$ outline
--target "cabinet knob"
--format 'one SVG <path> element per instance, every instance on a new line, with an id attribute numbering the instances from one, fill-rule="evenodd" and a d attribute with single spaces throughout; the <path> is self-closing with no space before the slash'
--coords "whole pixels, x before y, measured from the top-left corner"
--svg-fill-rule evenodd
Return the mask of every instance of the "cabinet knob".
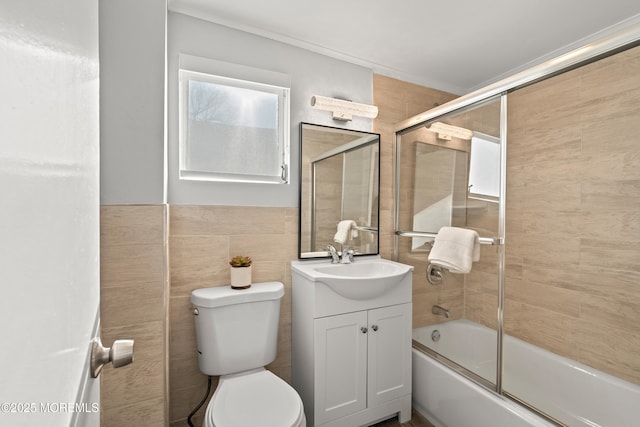
<path id="1" fill-rule="evenodd" d="M 361 327 L 361 329 L 360 329 L 363 334 L 366 334 L 367 332 L 367 328 L 365 327 Z"/>
<path id="2" fill-rule="evenodd" d="M 371 327 L 374 332 L 378 330 L 378 325 L 372 325 Z"/>

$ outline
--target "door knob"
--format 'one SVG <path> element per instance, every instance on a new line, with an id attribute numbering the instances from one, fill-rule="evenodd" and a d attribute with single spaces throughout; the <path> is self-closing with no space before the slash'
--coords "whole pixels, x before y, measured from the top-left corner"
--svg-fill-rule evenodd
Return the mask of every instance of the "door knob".
<path id="1" fill-rule="evenodd" d="M 97 378 L 99 375 L 104 365 L 111 362 L 114 368 L 118 368 L 132 363 L 134 359 L 134 340 L 127 339 L 114 341 L 111 347 L 104 347 L 99 336 L 92 341 L 92 347 L 90 364 L 91 374 L 92 378 Z"/>

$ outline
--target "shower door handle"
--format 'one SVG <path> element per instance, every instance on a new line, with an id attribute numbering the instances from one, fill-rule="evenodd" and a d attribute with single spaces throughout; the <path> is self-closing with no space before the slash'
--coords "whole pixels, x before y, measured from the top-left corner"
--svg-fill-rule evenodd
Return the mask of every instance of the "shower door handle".
<path id="1" fill-rule="evenodd" d="M 99 336 L 92 341 L 92 346 L 90 360 L 90 368 L 92 378 L 97 378 L 105 364 L 111 363 L 114 368 L 125 366 L 133 362 L 134 358 L 134 340 L 126 339 L 113 341 L 112 347 L 104 347 Z"/>

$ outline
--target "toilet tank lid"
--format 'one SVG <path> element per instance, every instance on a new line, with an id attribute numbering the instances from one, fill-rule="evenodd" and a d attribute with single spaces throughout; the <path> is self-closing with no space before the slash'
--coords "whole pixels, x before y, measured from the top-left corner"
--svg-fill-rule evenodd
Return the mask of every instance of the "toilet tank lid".
<path id="1" fill-rule="evenodd" d="M 229 305 L 279 299 L 284 295 L 284 285 L 280 282 L 264 282 L 260 283 L 253 283 L 249 289 L 234 289 L 229 286 L 223 286 L 208 288 L 197 289 L 191 292 L 191 301 L 195 306 L 200 307 L 212 308 Z"/>

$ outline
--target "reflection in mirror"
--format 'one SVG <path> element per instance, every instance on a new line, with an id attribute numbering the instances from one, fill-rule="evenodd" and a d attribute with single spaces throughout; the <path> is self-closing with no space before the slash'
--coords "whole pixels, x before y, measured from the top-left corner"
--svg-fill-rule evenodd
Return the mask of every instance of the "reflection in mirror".
<path id="1" fill-rule="evenodd" d="M 465 170 L 468 156 L 466 151 L 444 148 L 419 141 L 417 140 L 414 148 L 415 158 L 415 170 L 413 188 L 413 198 L 412 231 L 425 231 L 438 230 L 443 226 L 455 226 L 460 223 L 459 210 L 454 208 L 464 202 L 463 197 L 465 190 Z M 422 237 L 412 238 L 412 250 L 422 246 L 430 240 Z"/>
<path id="2" fill-rule="evenodd" d="M 397 148 L 400 204 L 398 215 L 398 230 L 436 234 L 443 225 L 476 229 L 483 236 L 498 237 L 498 211 L 500 180 L 500 103 L 498 99 L 440 117 L 434 121 L 402 134 Z M 434 239 L 426 237 L 412 237 L 408 251 L 424 251 L 430 248 L 424 246 Z"/>
<path id="3" fill-rule="evenodd" d="M 414 306 L 418 327 L 444 321 L 434 315 L 434 305 L 450 311 L 451 319 L 464 319 L 493 327 L 500 304 L 499 286 L 501 278 L 498 267 L 504 260 L 501 246 L 482 244 L 480 257 L 469 274 L 455 274 L 447 269 L 438 272 L 429 261 L 430 245 L 443 225 L 475 230 L 485 242 L 505 236 L 500 207 L 504 205 L 500 197 L 504 192 L 500 179 L 504 164 L 501 160 L 502 147 L 501 122 L 503 116 L 500 97 L 495 98 L 439 116 L 398 134 L 396 149 L 397 206 L 395 256 L 399 262 L 413 265 L 416 271 L 424 271 L 423 275 L 415 275 L 414 286 L 423 284 L 429 287 L 429 297 Z M 490 388 L 497 388 L 496 369 L 484 369 L 489 365 L 471 362 L 464 355 L 443 354 L 448 359 L 473 373 Z M 499 336 L 497 332 L 481 337 L 479 344 L 494 347 Z M 439 353 L 442 348 L 437 347 L 427 334 L 426 339 L 417 338 L 418 344 Z"/>
<path id="4" fill-rule="evenodd" d="M 378 134 L 343 129 L 305 123 L 301 123 L 300 223 L 299 244 L 299 258 L 309 258 L 330 257 L 327 248 L 329 244 L 334 245 L 339 252 L 348 247 L 354 250 L 356 255 L 378 254 L 379 176 L 379 143 L 380 139 Z"/>
<path id="5" fill-rule="evenodd" d="M 488 201 L 499 202 L 500 186 L 500 139 L 493 136 L 475 132 L 471 140 L 468 186 L 469 192 L 469 198 Z"/>

